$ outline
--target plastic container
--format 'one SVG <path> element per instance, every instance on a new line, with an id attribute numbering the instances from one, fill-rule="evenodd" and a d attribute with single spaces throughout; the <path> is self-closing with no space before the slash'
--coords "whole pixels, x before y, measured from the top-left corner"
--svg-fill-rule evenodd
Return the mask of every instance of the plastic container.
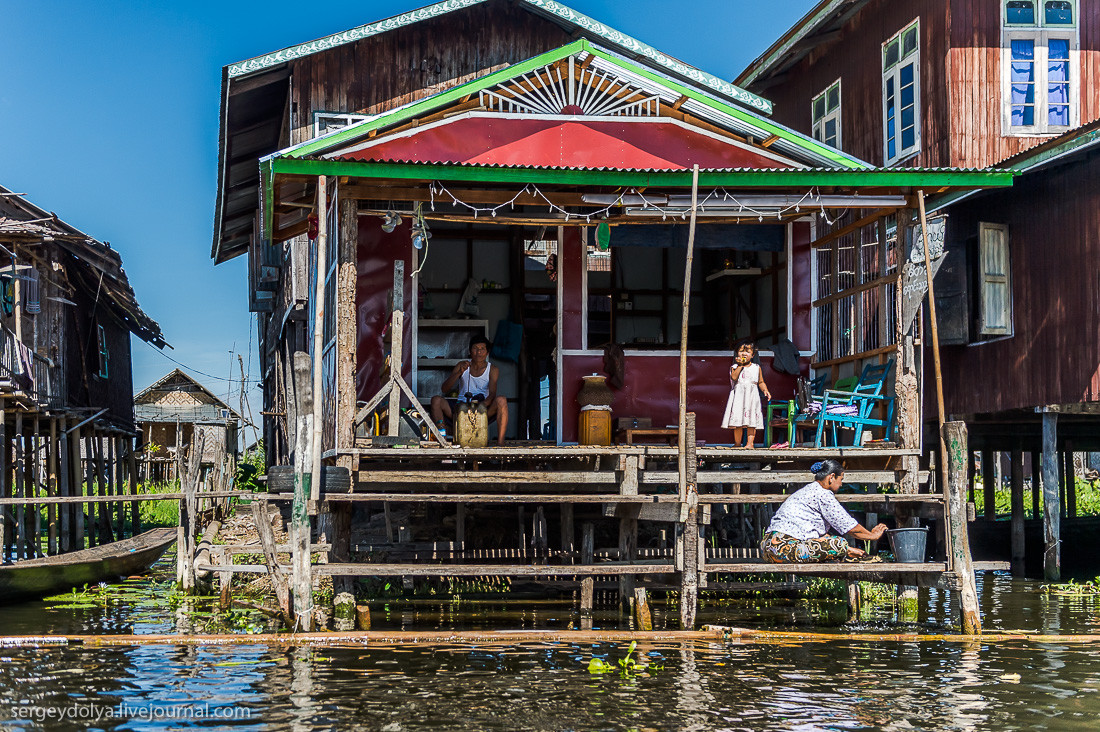
<path id="1" fill-rule="evenodd" d="M 887 531 L 889 541 L 897 563 L 921 563 L 925 562 L 928 529 L 923 527 L 907 528 L 891 529 Z"/>

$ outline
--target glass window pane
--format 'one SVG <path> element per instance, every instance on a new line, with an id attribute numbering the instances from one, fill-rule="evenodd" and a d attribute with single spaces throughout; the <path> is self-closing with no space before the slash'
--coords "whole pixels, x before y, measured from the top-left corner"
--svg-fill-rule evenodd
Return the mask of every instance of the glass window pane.
<path id="1" fill-rule="evenodd" d="M 1044 25 L 1073 25 L 1073 4 L 1067 0 L 1047 0 L 1044 9 Z"/>
<path id="2" fill-rule="evenodd" d="M 1012 126 L 1031 126 L 1035 124 L 1034 103 L 1035 85 L 1034 41 L 1030 39 L 1013 39 L 1011 43 L 1010 88 L 1010 102 L 1012 106 L 1010 117 Z"/>
<path id="3" fill-rule="evenodd" d="M 1048 108 L 1048 125 L 1055 126 L 1063 126 L 1068 127 L 1070 124 L 1069 105 L 1050 105 Z"/>
<path id="4" fill-rule="evenodd" d="M 828 110 L 831 111 L 835 110 L 840 104 L 839 91 L 839 85 L 834 85 L 828 92 Z"/>
<path id="5" fill-rule="evenodd" d="M 885 107 L 884 111 L 886 123 L 887 157 L 891 159 L 896 156 L 896 151 L 895 138 L 896 134 L 895 123 L 896 108 L 895 79 L 891 77 L 886 80 L 886 90 Z"/>
<path id="6" fill-rule="evenodd" d="M 1058 61 L 1068 61 L 1069 57 L 1069 39 L 1063 39 L 1053 38 L 1048 41 L 1048 58 L 1051 62 Z"/>
<path id="7" fill-rule="evenodd" d="M 813 106 L 813 113 L 814 121 L 820 120 L 825 114 L 825 98 L 822 96 L 816 99 Z"/>
<path id="8" fill-rule="evenodd" d="M 837 131 L 837 123 L 835 119 L 829 119 L 825 122 L 824 129 L 825 141 L 829 143 L 830 145 L 835 146 Z"/>
<path id="9" fill-rule="evenodd" d="M 917 48 L 917 27 L 914 26 L 903 33 L 902 54 L 903 58 L 914 52 Z"/>
<path id="10" fill-rule="evenodd" d="M 887 45 L 884 51 L 884 70 L 891 68 L 899 61 L 899 44 L 897 40 L 894 40 Z"/>
<path id="11" fill-rule="evenodd" d="M 1030 0 L 1010 0 L 1006 6 L 1006 24 L 1035 25 L 1035 20 L 1034 3 Z"/>

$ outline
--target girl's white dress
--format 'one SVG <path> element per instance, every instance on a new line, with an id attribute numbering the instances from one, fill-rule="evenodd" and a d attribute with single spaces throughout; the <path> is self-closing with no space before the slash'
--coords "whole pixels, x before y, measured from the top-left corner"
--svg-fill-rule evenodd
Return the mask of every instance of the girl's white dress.
<path id="1" fill-rule="evenodd" d="M 731 380 L 731 388 L 721 426 L 725 428 L 734 428 L 749 427 L 757 429 L 763 429 L 763 410 L 758 385 L 761 378 L 761 368 L 759 364 L 751 363 L 743 367 L 735 383 Z"/>

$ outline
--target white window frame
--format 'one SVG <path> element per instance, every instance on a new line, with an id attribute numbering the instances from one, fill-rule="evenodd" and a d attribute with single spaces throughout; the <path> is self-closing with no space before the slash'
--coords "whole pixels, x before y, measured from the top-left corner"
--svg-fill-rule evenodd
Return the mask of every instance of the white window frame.
<path id="1" fill-rule="evenodd" d="M 835 123 L 836 139 L 832 146 L 838 150 L 842 149 L 843 142 L 842 131 L 842 96 L 841 79 L 839 78 L 811 100 L 811 128 L 813 137 L 824 144 L 829 144 L 826 140 L 825 130 L 827 123 L 831 121 Z M 832 111 L 828 107 L 828 95 L 835 87 L 837 91 L 837 105 Z M 823 117 L 816 118 L 816 107 L 818 100 L 823 98 L 825 102 L 825 111 Z"/>
<path id="2" fill-rule="evenodd" d="M 315 138 L 369 119 L 369 115 L 322 111 L 314 110 L 313 115 L 313 137 Z M 321 129 L 323 124 L 326 129 Z"/>
<path id="3" fill-rule="evenodd" d="M 1007 7 L 1009 0 L 1001 0 L 1002 8 L 1001 85 L 1001 106 L 1002 136 L 1011 137 L 1057 136 L 1080 125 L 1080 80 L 1079 19 L 1080 3 L 1075 0 L 1067 0 L 1073 4 L 1073 25 L 1044 25 L 1046 0 L 1034 0 L 1035 23 L 1030 25 L 1007 23 Z M 1013 40 L 1030 40 L 1034 41 L 1035 93 L 1034 98 L 1035 124 L 1012 126 L 1011 69 L 1011 45 Z M 1050 40 L 1068 40 L 1069 50 L 1068 88 L 1069 100 L 1069 125 L 1050 125 L 1047 96 L 1048 49 Z"/>
<path id="4" fill-rule="evenodd" d="M 884 165 L 888 166 L 919 154 L 921 147 L 922 106 L 921 101 L 920 59 L 921 55 L 920 25 L 918 16 L 883 43 L 880 52 L 880 66 L 885 67 L 886 48 L 896 40 L 899 44 L 899 60 L 888 69 L 882 68 L 882 112 L 883 154 Z M 901 70 L 911 63 L 913 65 L 914 105 L 914 143 L 907 147 L 901 147 Z M 895 153 L 892 157 L 889 153 L 890 122 L 887 115 L 888 105 L 887 89 L 889 80 L 893 80 L 897 101 L 895 144 Z M 901 45 L 904 34 L 912 28 L 916 29 L 916 48 L 909 55 L 902 55 Z"/>
<path id="5" fill-rule="evenodd" d="M 979 312 L 978 335 L 984 337 L 1002 337 L 1014 335 L 1013 315 L 1013 298 L 1011 245 L 1008 227 L 1004 225 L 980 222 L 977 261 L 979 293 Z M 986 257 L 987 235 L 993 232 L 998 232 L 1002 238 L 1004 250 L 1004 272 L 991 273 L 986 271 Z M 989 299 L 987 295 L 987 284 L 1003 284 L 1006 289 L 1001 316 L 1005 325 L 990 325 L 991 316 Z"/>

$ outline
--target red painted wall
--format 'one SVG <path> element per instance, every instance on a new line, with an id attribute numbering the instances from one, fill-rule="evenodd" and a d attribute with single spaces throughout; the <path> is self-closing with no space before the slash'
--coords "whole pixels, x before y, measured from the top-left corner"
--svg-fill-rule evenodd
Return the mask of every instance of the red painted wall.
<path id="1" fill-rule="evenodd" d="M 384 362 L 383 337 L 390 315 L 389 297 L 393 287 L 393 268 L 396 261 L 405 261 L 404 308 L 405 314 L 413 313 L 413 306 L 410 222 L 406 220 L 390 234 L 383 232 L 381 218 L 373 216 L 359 217 L 359 231 L 357 255 L 358 275 L 356 295 L 357 341 L 356 388 L 358 401 L 366 401 L 373 397 L 382 386 L 380 379 Z M 406 315 L 403 344 L 403 374 L 407 382 L 411 383 L 412 349 L 412 316 Z"/>

